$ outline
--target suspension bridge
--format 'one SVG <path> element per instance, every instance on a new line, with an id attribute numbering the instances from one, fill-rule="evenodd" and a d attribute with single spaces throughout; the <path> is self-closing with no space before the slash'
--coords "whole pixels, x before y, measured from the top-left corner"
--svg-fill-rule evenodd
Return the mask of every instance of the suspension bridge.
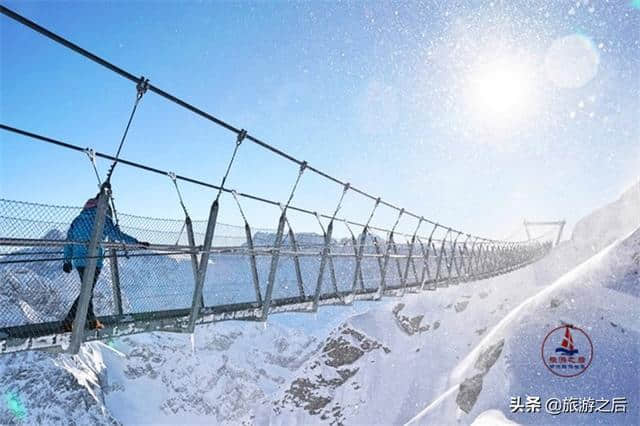
<path id="1" fill-rule="evenodd" d="M 229 124 L 109 62 L 1 5 L 1 14 L 135 83 L 134 104 L 115 156 L 1 123 L 0 129 L 28 140 L 78 152 L 90 160 L 100 187 L 95 216 L 85 241 L 68 238 L 67 232 L 74 218 L 82 211 L 81 207 L 48 205 L 0 198 L 0 353 L 42 349 L 77 353 L 82 342 L 152 331 L 192 333 L 197 325 L 226 320 L 266 321 L 270 314 L 284 312 L 313 312 L 325 305 L 348 305 L 354 302 L 428 291 L 503 274 L 531 264 L 547 254 L 553 242 L 535 238 L 517 242 L 490 239 L 468 234 L 404 209 L 337 178 Z M 214 184 L 122 158 L 120 153 L 145 93 L 152 92 L 231 132 L 235 147 L 219 184 Z M 118 164 L 168 178 L 184 214 L 184 220 L 136 216 L 116 211 L 111 192 L 111 177 Z M 228 188 L 225 184 L 240 148 L 249 142 L 291 162 L 299 171 L 286 200 L 274 200 Z M 293 200 L 304 173 L 313 173 L 341 189 L 341 196 L 329 212 L 318 212 L 296 206 Z M 185 184 L 217 190 L 206 220 L 192 220 L 180 189 Z M 258 229 L 251 226 L 242 206 L 246 199 L 281 209 L 275 229 Z M 347 192 L 372 202 L 365 223 L 339 215 Z M 86 247 L 86 264 L 82 279 L 62 271 L 65 247 Z M 103 241 L 104 227 L 112 215 L 116 228 L 148 244 Z M 290 212 L 311 216 L 319 226 L 312 232 L 294 231 L 289 219 Z M 395 219 L 388 227 L 371 224 L 381 205 L 396 212 Z M 221 208 L 232 209 L 244 224 L 240 226 L 218 223 L 218 214 Z M 101 329 L 86 329 L 86 318 L 92 298 L 99 320 L 106 326 Z M 62 323 L 74 299 L 80 294 L 71 332 Z M 96 165 L 97 157 L 112 162 L 104 181 Z M 415 221 L 413 232 L 399 232 L 400 219 Z M 94 290 L 92 279 L 105 258 Z"/>

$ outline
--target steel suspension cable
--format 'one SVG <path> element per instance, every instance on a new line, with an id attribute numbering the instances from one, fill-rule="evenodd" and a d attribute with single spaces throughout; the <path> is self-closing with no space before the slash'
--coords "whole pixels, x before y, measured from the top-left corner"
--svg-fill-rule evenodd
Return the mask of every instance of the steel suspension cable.
<path id="1" fill-rule="evenodd" d="M 58 43 L 89 59 L 129 80 L 137 84 L 141 81 L 132 74 L 60 36 L 19 14 L 5 7 L 0 5 L 0 12 L 6 16 Z M 232 132 L 239 134 L 243 131 L 216 117 L 153 85 L 148 84 L 148 90 L 153 92 L 166 99 Z M 265 142 L 251 135 L 246 134 L 246 139 L 280 156 L 301 166 L 306 163 Z M 306 165 L 309 170 L 339 185 L 345 185 L 345 182 L 314 167 Z M 379 199 L 363 190 L 352 186 L 352 191 L 372 200 Z M 399 212 L 402 208 L 381 199 L 379 203 Z M 404 214 L 420 220 L 421 216 L 406 210 Z M 435 225 L 437 223 L 425 218 L 424 221 Z M 481 239 L 488 242 L 497 240 L 482 238 Z M 452 231 L 461 232 L 456 230 Z"/>
<path id="2" fill-rule="evenodd" d="M 217 200 L 219 199 L 221 194 L 224 189 L 224 185 L 227 179 L 237 154 L 239 148 L 247 134 L 246 130 L 242 129 L 237 137 L 235 146 L 230 160 L 227 166 L 226 171 L 221 181 L 220 185 L 216 199 Z"/>
<path id="3" fill-rule="evenodd" d="M 0 123 L 0 129 L 13 133 L 24 136 L 30 139 L 54 145 L 60 147 L 80 152 L 85 152 L 85 149 L 80 146 L 28 131 Z M 176 179 L 216 190 L 221 190 L 230 194 L 232 190 L 201 180 L 176 174 Z M 169 172 L 150 166 L 141 163 L 119 158 L 118 162 L 129 166 L 150 172 L 166 176 Z M 274 206 L 281 206 L 279 202 L 251 194 L 237 192 L 238 196 Z M 313 211 L 289 204 L 288 208 L 304 214 L 315 215 Z M 104 159 L 113 161 L 117 158 L 111 155 L 95 151 L 95 156 Z M 343 218 L 336 217 L 335 219 L 344 222 L 346 221 L 352 225 L 363 227 L 365 224 Z M 375 230 L 388 233 L 388 229 L 377 227 L 372 225 L 366 224 L 369 229 Z M 479 241 L 490 242 L 495 242 L 497 241 L 479 237 L 477 237 Z M 326 219 L 331 219 L 332 215 L 320 214 L 320 216 Z M 440 224 L 424 219 L 425 222 L 442 227 Z M 527 244 L 528 240 L 518 241 L 519 244 Z M 376 205 L 382 204 L 382 200 L 376 199 Z M 397 235 L 410 236 L 410 234 L 402 233 L 398 232 Z M 349 188 L 354 189 L 351 185 Z"/>
<path id="4" fill-rule="evenodd" d="M 136 87 L 137 92 L 135 101 L 126 126 L 117 150 L 115 157 L 115 159 L 109 169 L 107 175 L 105 182 L 109 184 L 113 173 L 116 166 L 118 162 L 119 156 L 127 136 L 129 129 L 139 104 L 149 85 L 149 80 L 144 78 L 145 77 L 140 77 Z"/>

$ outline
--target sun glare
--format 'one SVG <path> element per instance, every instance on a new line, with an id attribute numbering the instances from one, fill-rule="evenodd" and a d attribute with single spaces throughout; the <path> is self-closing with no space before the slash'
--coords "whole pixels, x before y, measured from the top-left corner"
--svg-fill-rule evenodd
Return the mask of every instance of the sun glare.
<path id="1" fill-rule="evenodd" d="M 471 75 L 468 91 L 471 96 L 470 106 L 475 116 L 485 124 L 492 126 L 507 127 L 521 119 L 530 108 L 532 103 L 532 88 L 531 75 L 526 66 L 514 60 L 502 59 L 481 64 L 474 69 Z"/>

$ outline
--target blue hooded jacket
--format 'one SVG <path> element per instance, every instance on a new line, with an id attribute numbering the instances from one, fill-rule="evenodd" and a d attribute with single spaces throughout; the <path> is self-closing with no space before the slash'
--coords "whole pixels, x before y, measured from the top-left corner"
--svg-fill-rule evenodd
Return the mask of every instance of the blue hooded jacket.
<path id="1" fill-rule="evenodd" d="M 80 214 L 73 220 L 67 233 L 67 240 L 72 241 L 85 242 L 90 241 L 97 209 L 94 205 L 88 203 Z M 88 244 L 67 244 L 64 248 L 64 263 L 72 261 L 75 268 L 81 268 L 86 267 Z M 118 241 L 131 244 L 140 243 L 137 239 L 127 234 L 120 231 L 119 227 L 115 226 L 110 216 L 106 215 L 102 238 L 99 241 L 103 241 L 108 237 L 110 241 Z M 99 244 L 98 249 L 97 267 L 102 269 L 103 263 L 103 249 Z"/>

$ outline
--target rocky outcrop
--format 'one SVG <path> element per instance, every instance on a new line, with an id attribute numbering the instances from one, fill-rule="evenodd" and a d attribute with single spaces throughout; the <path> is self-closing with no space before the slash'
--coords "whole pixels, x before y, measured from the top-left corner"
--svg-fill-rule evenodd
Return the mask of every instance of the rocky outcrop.
<path id="1" fill-rule="evenodd" d="M 401 314 L 401 312 L 404 308 L 406 304 L 400 303 L 393 308 L 392 312 L 396 323 L 400 328 L 403 332 L 410 336 L 415 334 L 425 332 L 429 330 L 430 326 L 429 324 L 422 325 L 422 321 L 425 315 L 419 315 L 411 317 L 406 316 Z"/>
<path id="2" fill-rule="evenodd" d="M 469 413 L 473 407 L 482 389 L 484 376 L 486 375 L 498 359 L 504 346 L 504 338 L 493 345 L 489 346 L 481 352 L 475 362 L 474 367 L 477 373 L 470 377 L 468 377 L 460 384 L 458 393 L 456 399 L 456 403 L 464 412 Z"/>
<path id="3" fill-rule="evenodd" d="M 326 339 L 318 356 L 305 365 L 300 376 L 293 380 L 280 399 L 273 401 L 273 411 L 278 414 L 287 409 L 301 409 L 312 415 L 317 415 L 322 420 L 326 420 L 333 424 L 341 424 L 345 419 L 343 409 L 339 401 L 334 400 L 337 389 L 348 384 L 353 390 L 357 390 L 361 387 L 355 379 L 360 368 L 359 363 L 361 359 L 371 353 L 380 351 L 383 355 L 392 352 L 389 348 L 352 327 L 343 324 Z"/>

